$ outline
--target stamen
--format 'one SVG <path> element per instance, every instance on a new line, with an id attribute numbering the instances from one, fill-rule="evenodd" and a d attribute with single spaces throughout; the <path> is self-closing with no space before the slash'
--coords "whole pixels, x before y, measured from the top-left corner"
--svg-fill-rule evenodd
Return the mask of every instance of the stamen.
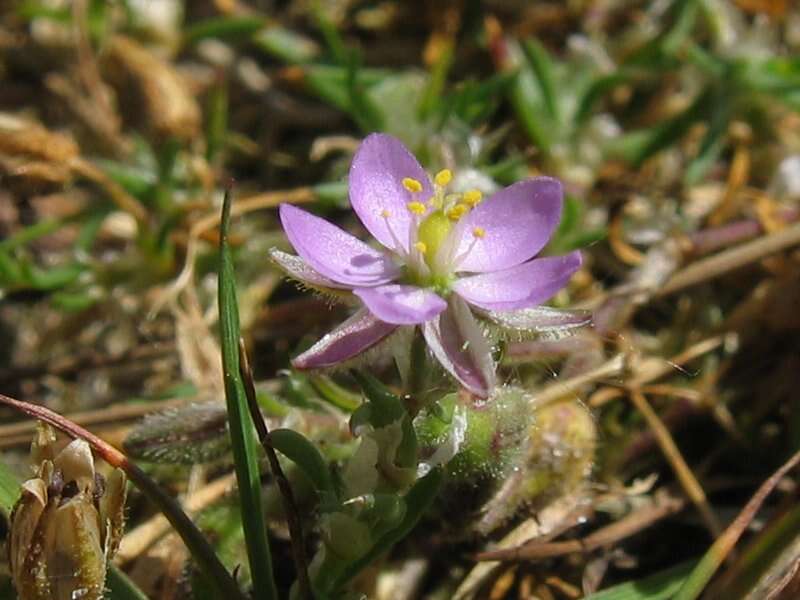
<path id="1" fill-rule="evenodd" d="M 472 189 L 467 191 L 463 193 L 462 200 L 464 202 L 473 208 L 482 201 L 482 192 L 476 189 Z"/>
<path id="2" fill-rule="evenodd" d="M 447 217 L 453 221 L 457 221 L 467 213 L 469 212 L 470 206 L 466 204 L 460 203 L 449 209 L 446 213 Z"/>
<path id="3" fill-rule="evenodd" d="M 405 254 L 404 247 L 400 242 L 393 229 L 390 221 L 391 213 L 388 209 L 384 209 L 380 212 L 380 216 L 384 219 L 387 229 L 394 245 L 397 251 L 402 254 Z"/>
<path id="4" fill-rule="evenodd" d="M 473 238 L 467 249 L 453 260 L 450 267 L 453 271 L 457 270 L 460 265 L 474 249 L 478 242 L 485 237 L 486 233 L 485 229 L 481 227 L 474 227 L 472 231 Z"/>
<path id="5" fill-rule="evenodd" d="M 416 179 L 407 177 L 402 179 L 402 185 L 410 192 L 415 193 L 420 193 L 423 189 L 421 182 Z"/>
<path id="6" fill-rule="evenodd" d="M 414 246 L 420 253 L 424 255 L 427 251 L 427 247 L 425 243 L 420 241 L 419 241 L 414 244 Z"/>
<path id="7" fill-rule="evenodd" d="M 409 211 L 417 215 L 424 215 L 427 209 L 426 205 L 421 202 L 417 201 L 413 201 L 406 204 Z"/>
<path id="8" fill-rule="evenodd" d="M 435 184 L 440 187 L 444 187 L 448 185 L 451 181 L 453 177 L 452 172 L 448 169 L 443 169 L 436 174 L 434 178 Z"/>

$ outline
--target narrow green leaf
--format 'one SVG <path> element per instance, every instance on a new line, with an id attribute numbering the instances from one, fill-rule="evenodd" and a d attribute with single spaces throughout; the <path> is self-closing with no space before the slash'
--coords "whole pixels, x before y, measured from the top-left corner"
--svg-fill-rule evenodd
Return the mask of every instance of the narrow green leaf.
<path id="1" fill-rule="evenodd" d="M 219 315 L 225 391 L 230 433 L 241 506 L 243 525 L 254 589 L 254 596 L 259 599 L 272 600 L 278 597 L 263 510 L 258 455 L 258 446 L 249 414 L 243 383 L 239 369 L 239 346 L 240 330 L 233 261 L 228 243 L 228 236 L 230 221 L 231 196 L 229 191 L 225 197 L 220 232 Z"/>
<path id="2" fill-rule="evenodd" d="M 353 375 L 361 387 L 371 406 L 370 415 L 370 424 L 374 427 L 378 428 L 387 426 L 399 420 L 407 413 L 400 399 L 388 390 L 384 385 L 371 375 L 360 371 L 352 371 Z"/>
<path id="3" fill-rule="evenodd" d="M 106 582 L 107 588 L 105 596 L 107 600 L 148 600 L 147 597 L 126 574 L 113 564 L 110 564 Z"/>
<path id="4" fill-rule="evenodd" d="M 332 65 L 314 64 L 305 68 L 303 81 L 306 87 L 322 99 L 343 111 L 348 112 L 351 106 L 349 83 L 349 70 L 343 67 Z M 359 85 L 369 87 L 377 83 L 391 72 L 374 69 L 360 69 L 358 75 Z"/>
<path id="5" fill-rule="evenodd" d="M 712 114 L 708 128 L 700 147 L 698 153 L 688 165 L 684 177 L 684 183 L 688 186 L 693 186 L 700 182 L 724 149 L 731 112 L 730 105 L 720 93 L 711 96 L 717 100 L 714 104 L 715 108 Z"/>
<path id="6" fill-rule="evenodd" d="M 595 593 L 586 597 L 585 600 L 670 600 L 683 583 L 697 561 L 691 560 L 639 580 L 626 582 Z"/>
<path id="7" fill-rule="evenodd" d="M 240 16 L 238 17 L 217 17 L 198 22 L 184 31 L 184 44 L 188 46 L 209 38 L 236 40 L 246 39 L 265 26 L 266 22 L 263 17 L 253 16 Z"/>
<path id="8" fill-rule="evenodd" d="M 291 64 L 302 64 L 310 62 L 320 54 L 320 48 L 315 42 L 288 29 L 278 25 L 273 25 L 258 31 L 252 38 L 253 44 L 259 49 L 272 56 Z"/>
<path id="9" fill-rule="evenodd" d="M 693 124 L 706 116 L 708 110 L 712 109 L 712 93 L 708 90 L 704 90 L 687 109 L 669 120 L 648 129 L 633 131 L 609 144 L 610 152 L 618 155 L 634 165 L 638 166 L 653 155 L 681 139 Z"/>
<path id="10" fill-rule="evenodd" d="M 64 221 L 57 219 L 44 219 L 32 225 L 28 226 L 0 241 L 0 250 L 7 251 L 23 246 L 39 238 L 47 235 L 56 231 L 64 225 Z"/>
<path id="11" fill-rule="evenodd" d="M 584 124 L 592 114 L 593 107 L 602 97 L 610 92 L 618 86 L 629 81 L 633 77 L 627 72 L 621 70 L 611 74 L 599 77 L 590 83 L 579 99 L 577 108 L 574 117 L 577 124 Z"/>
<path id="12" fill-rule="evenodd" d="M 362 399 L 360 395 L 352 392 L 342 387 L 326 375 L 310 375 L 309 382 L 319 394 L 321 398 L 327 401 L 331 404 L 344 412 L 351 413 L 361 405 Z"/>
<path id="13" fill-rule="evenodd" d="M 347 86 L 349 102 L 348 112 L 353 119 L 365 133 L 385 130 L 385 116 L 381 109 L 368 93 L 368 88 L 360 74 L 361 68 L 357 55 L 352 53 L 348 68 Z"/>
<path id="14" fill-rule="evenodd" d="M 20 494 L 20 483 L 18 479 L 8 468 L 4 463 L 0 462 L 0 510 L 4 511 L 9 514 Z"/>
<path id="15" fill-rule="evenodd" d="M 448 47 L 443 50 L 437 61 L 432 67 L 423 93 L 419 102 L 418 113 L 421 119 L 424 119 L 433 113 L 440 105 L 443 98 L 443 94 L 447 81 L 447 77 L 454 60 L 454 50 L 452 42 Z"/>
<path id="16" fill-rule="evenodd" d="M 778 581 L 784 580 L 786 576 L 795 566 L 800 555 L 800 507 L 794 507 L 771 522 L 748 546 L 742 553 L 726 575 L 725 585 L 721 590 L 729 598 L 758 598 L 766 595 L 766 588 L 773 586 Z"/>
<path id="17" fill-rule="evenodd" d="M 536 77 L 544 104 L 548 111 L 551 118 L 555 121 L 560 121 L 560 112 L 558 106 L 553 62 L 546 49 L 536 39 L 527 39 L 522 44 L 522 49 L 527 61 Z"/>
<path id="18" fill-rule="evenodd" d="M 65 286 L 75 281 L 85 270 L 85 266 L 78 263 L 70 263 L 60 266 L 44 269 L 32 264 L 23 264 L 23 272 L 28 282 L 29 286 L 35 289 L 43 291 L 54 290 Z"/>
<path id="19" fill-rule="evenodd" d="M 301 434 L 291 429 L 277 429 L 270 432 L 269 437 L 272 446 L 296 464 L 310 480 L 318 492 L 336 494 L 330 471 L 327 464 L 317 448 L 306 438 Z"/>
<path id="20" fill-rule="evenodd" d="M 525 131 L 533 143 L 537 145 L 542 152 L 548 153 L 558 132 L 549 114 L 540 84 L 530 63 L 522 60 L 522 49 L 509 39 L 508 44 L 509 56 L 516 70 L 516 76 L 509 88 L 509 100 Z"/>

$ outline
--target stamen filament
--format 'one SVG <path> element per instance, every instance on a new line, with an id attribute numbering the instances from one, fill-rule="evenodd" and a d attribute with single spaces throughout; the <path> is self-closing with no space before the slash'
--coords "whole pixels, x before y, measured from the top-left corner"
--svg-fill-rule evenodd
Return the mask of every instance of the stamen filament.
<path id="1" fill-rule="evenodd" d="M 404 253 L 404 246 L 400 243 L 398 238 L 392 228 L 390 222 L 391 213 L 388 209 L 384 209 L 380 212 L 380 216 L 384 219 L 387 229 L 390 235 L 397 252 Z"/>
<path id="2" fill-rule="evenodd" d="M 481 227 L 474 227 L 472 231 L 473 238 L 468 248 L 461 254 L 454 259 L 451 264 L 451 270 L 456 271 L 462 262 L 465 260 L 475 247 L 479 241 L 485 237 L 486 233 L 485 229 Z"/>

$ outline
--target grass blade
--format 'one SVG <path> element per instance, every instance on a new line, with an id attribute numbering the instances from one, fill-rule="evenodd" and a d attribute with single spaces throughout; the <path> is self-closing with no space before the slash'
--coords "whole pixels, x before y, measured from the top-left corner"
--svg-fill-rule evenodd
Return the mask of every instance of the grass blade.
<path id="1" fill-rule="evenodd" d="M 106 583 L 107 587 L 106 596 L 107 600 L 148 600 L 147 597 L 126 574 L 113 564 L 109 564 Z"/>
<path id="2" fill-rule="evenodd" d="M 6 465 L 0 462 L 0 511 L 4 511 L 8 515 L 15 504 L 20 492 L 20 487 L 18 479 L 11 472 Z"/>
<path id="3" fill-rule="evenodd" d="M 733 522 L 708 550 L 675 596 L 673 600 L 693 600 L 699 597 L 714 574 L 728 555 L 767 497 L 786 474 L 800 462 L 800 451 L 791 457 L 784 465 L 764 482 Z"/>
<path id="4" fill-rule="evenodd" d="M 626 582 L 587 596 L 584 600 L 670 600 L 680 587 L 697 561 L 688 561 L 639 580 Z"/>
<path id="5" fill-rule="evenodd" d="M 222 356 L 226 399 L 232 448 L 238 485 L 245 539 L 254 589 L 254 597 L 266 600 L 278 599 L 278 597 L 263 511 L 257 443 L 248 410 L 243 381 L 240 373 L 239 346 L 240 331 L 233 262 L 228 242 L 231 202 L 231 195 L 229 190 L 225 195 L 220 232 L 219 313 Z"/>

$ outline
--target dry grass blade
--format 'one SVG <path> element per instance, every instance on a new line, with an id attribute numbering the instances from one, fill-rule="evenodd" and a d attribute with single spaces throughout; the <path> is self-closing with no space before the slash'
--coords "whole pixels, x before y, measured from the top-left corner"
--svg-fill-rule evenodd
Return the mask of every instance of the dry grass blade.
<path id="1" fill-rule="evenodd" d="M 698 598 L 716 571 L 731 551 L 766 499 L 784 476 L 800 462 L 800 452 L 797 452 L 772 475 L 765 481 L 732 523 L 716 541 L 706 553 L 677 594 L 674 600 L 693 600 Z"/>
<path id="2" fill-rule="evenodd" d="M 686 505 L 686 500 L 663 490 L 656 494 L 653 503 L 640 509 L 613 523 L 596 531 L 583 539 L 543 543 L 537 541 L 517 547 L 479 553 L 475 559 L 482 561 L 511 561 L 538 560 L 576 553 L 588 553 L 603 547 L 609 547 L 640 532 L 657 522 L 681 511 Z"/>
<path id="3" fill-rule="evenodd" d="M 697 284 L 720 276 L 751 263 L 796 245 L 800 244 L 800 224 L 796 224 L 773 234 L 761 237 L 736 247 L 693 263 L 677 273 L 666 282 L 663 287 L 656 291 L 655 297 L 664 297 Z"/>
<path id="4" fill-rule="evenodd" d="M 645 419 L 653 432 L 660 447 L 665 457 L 673 469 L 681 485 L 690 499 L 696 506 L 706 526 L 715 539 L 721 532 L 721 526 L 718 519 L 712 510 L 706 497 L 705 492 L 683 457 L 667 427 L 662 422 L 642 392 L 637 388 L 632 388 L 629 395 L 633 403 Z"/>

